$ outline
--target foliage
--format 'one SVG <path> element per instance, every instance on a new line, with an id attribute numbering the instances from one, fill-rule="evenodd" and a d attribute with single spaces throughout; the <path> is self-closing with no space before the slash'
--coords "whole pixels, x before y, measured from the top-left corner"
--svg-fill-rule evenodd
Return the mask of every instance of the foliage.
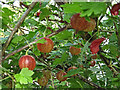
<path id="1" fill-rule="evenodd" d="M 99 87 L 104 88 L 120 88 L 120 22 L 119 17 L 120 19 L 120 13 L 114 16 L 109 12 L 112 7 L 112 2 L 68 2 L 70 3 L 65 2 L 59 3 L 61 2 L 50 3 L 52 2 L 37 2 L 36 4 L 29 13 L 25 19 L 13 36 L 11 41 L 7 48 L 6 47 L 5 53 L 2 57 L 2 65 L 0 69 L 2 72 L 1 76 L 2 78 L 0 81 L 3 83 L 1 84 L 2 88 L 61 88 L 59 89 L 67 88 L 95 88 L 95 84 L 99 89 Z M 14 2 L 7 1 L 6 3 L 3 3 L 2 12 L 2 28 L 0 28 L 0 39 L 1 45 L 5 45 L 5 43 L 13 31 L 14 28 L 16 28 L 16 25 L 19 20 L 25 13 L 27 9 L 25 6 L 26 5 L 30 6 L 31 2 L 22 2 L 22 6 L 18 7 L 13 5 Z M 70 18 L 77 13 L 81 13 L 80 16 L 85 18 L 88 22 L 90 17 L 96 21 L 96 25 L 95 30 L 89 32 L 79 31 L 75 31 L 70 24 Z M 19 64 L 19 59 L 24 55 L 26 55 L 26 53 L 34 57 L 36 61 L 36 68 L 32 71 L 27 68 L 20 69 Z M 51 39 L 54 43 L 54 47 L 50 53 L 43 53 L 39 51 L 36 44 L 39 43 L 46 43 L 45 39 L 39 39 L 43 37 L 47 37 Z M 40 86 L 37 79 L 43 77 L 43 70 L 48 70 L 51 72 L 50 77 L 46 86 Z M 90 48 L 91 43 L 98 39 L 104 37 L 106 40 L 99 42 L 99 45 L 97 45 L 97 51 L 94 51 L 97 56 L 95 59 L 91 58 L 94 54 Z M 62 77 L 67 77 L 67 80 L 61 82 L 56 79 L 56 73 L 62 70 L 68 74 Z M 72 55 L 68 48 L 72 46 L 81 48 L 81 52 L 77 55 Z M 95 60 L 96 63 L 94 67 L 90 67 L 90 61 Z M 67 72 L 67 69 L 73 66 L 77 67 L 77 69 L 73 69 Z M 41 15 L 37 16 L 36 15 L 38 11 Z M 83 68 L 79 67 L 83 64 Z M 93 50 L 96 48 L 92 46 Z M 8 5 L 8 7 L 3 5 Z M 77 76 L 72 76 L 75 75 Z"/>

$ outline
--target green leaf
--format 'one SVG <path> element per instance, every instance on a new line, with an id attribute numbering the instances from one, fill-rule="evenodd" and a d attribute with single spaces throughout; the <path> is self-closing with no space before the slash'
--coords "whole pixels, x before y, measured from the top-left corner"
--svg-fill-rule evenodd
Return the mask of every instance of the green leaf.
<path id="1" fill-rule="evenodd" d="M 17 36 L 13 38 L 12 43 L 17 43 L 23 39 L 25 37 L 23 36 Z"/>
<path id="2" fill-rule="evenodd" d="M 68 22 L 69 24 L 70 22 L 70 18 L 71 18 L 73 14 L 69 13 L 65 13 L 63 17 L 63 20 Z"/>
<path id="3" fill-rule="evenodd" d="M 6 16 L 11 16 L 16 13 L 14 12 L 9 9 L 5 7 L 1 10 L 5 13 Z"/>
<path id="4" fill-rule="evenodd" d="M 18 74 L 14 75 L 15 78 L 17 82 L 21 82 L 19 83 L 24 84 L 32 83 L 33 81 L 31 76 L 35 73 L 34 72 L 30 70 L 27 69 L 29 68 L 23 68 L 20 73 L 21 74 Z"/>
<path id="5" fill-rule="evenodd" d="M 116 24 L 117 28 L 118 27 L 117 31 L 118 29 L 119 38 L 120 36 L 120 32 L 119 27 L 120 29 L 120 24 Z"/>
<path id="6" fill-rule="evenodd" d="M 21 82 L 20 81 L 22 77 L 22 75 L 20 74 L 15 74 L 14 76 L 17 82 Z"/>
<path id="7" fill-rule="evenodd" d="M 26 37 L 24 38 L 29 39 L 30 39 L 34 37 L 36 33 L 37 32 L 34 32 L 30 31 L 29 34 L 28 33 Z"/>
<path id="8" fill-rule="evenodd" d="M 27 69 L 29 68 L 23 68 L 20 73 L 21 75 L 26 76 L 31 76 L 35 73 L 33 71 L 29 70 Z"/>
<path id="9" fill-rule="evenodd" d="M 77 68 L 79 69 L 72 69 L 67 73 L 68 74 L 63 77 L 68 77 L 79 73 L 81 70 L 81 68 Z"/>
<path id="10" fill-rule="evenodd" d="M 60 58 L 54 59 L 56 60 L 52 63 L 55 65 L 63 63 L 66 59 L 67 60 L 68 56 L 65 51 L 62 55 L 62 57 Z"/>
<path id="11" fill-rule="evenodd" d="M 120 72 L 117 76 L 120 80 Z"/>
<path id="12" fill-rule="evenodd" d="M 80 6 L 83 11 L 80 16 L 82 17 L 85 16 L 91 16 L 93 14 L 97 15 L 102 13 L 106 13 L 105 12 L 107 8 L 107 5 L 103 2 L 88 2 L 84 3 L 81 3 Z M 97 8 L 96 9 L 96 7 L 97 7 Z"/>
<path id="13" fill-rule="evenodd" d="M 39 17 L 40 17 L 40 21 L 41 20 L 45 19 L 45 17 L 51 14 L 50 10 L 46 8 L 42 8 L 41 11 L 42 12 Z"/>
<path id="14" fill-rule="evenodd" d="M 45 7 L 49 2 L 41 1 L 42 5 L 41 4 L 41 8 Z"/>
<path id="15" fill-rule="evenodd" d="M 85 60 L 83 58 L 84 55 L 83 55 L 86 51 L 87 49 L 88 51 L 88 46 L 90 46 L 90 43 L 87 41 L 84 46 L 82 50 L 81 51 L 81 60 Z"/>
<path id="16" fill-rule="evenodd" d="M 113 33 L 109 38 L 110 42 L 115 41 L 117 41 L 117 38 L 116 33 Z"/>
<path id="17" fill-rule="evenodd" d="M 64 39 L 68 40 L 68 37 L 69 39 L 72 35 L 72 32 L 67 30 L 65 30 L 56 35 L 56 38 L 59 40 L 66 40 Z"/>
<path id="18" fill-rule="evenodd" d="M 67 59 L 68 57 L 68 56 L 65 51 L 62 55 L 62 59 Z"/>
<path id="19" fill-rule="evenodd" d="M 97 77 L 96 74 L 92 74 L 91 77 L 92 81 L 95 82 L 97 81 Z"/>
<path id="20" fill-rule="evenodd" d="M 109 48 L 112 55 L 113 56 L 118 56 L 118 46 L 114 44 L 110 43 L 112 44 L 109 44 Z"/>
<path id="21" fill-rule="evenodd" d="M 79 3 L 76 3 L 72 4 L 65 4 L 60 6 L 63 7 L 64 11 L 64 13 L 79 13 L 81 11 L 81 7 L 80 7 Z"/>
<path id="22" fill-rule="evenodd" d="M 33 8 L 28 15 L 28 16 L 32 16 L 29 18 L 33 17 L 33 16 L 35 13 L 36 12 L 40 9 L 39 5 L 40 7 L 40 3 L 38 1 L 35 6 Z M 42 4 L 43 4 L 43 3 L 42 2 Z"/>
<path id="23" fill-rule="evenodd" d="M 34 45 L 36 46 L 33 48 L 33 53 L 37 56 L 41 55 L 40 54 L 40 51 L 36 48 L 34 48 L 38 46 Z"/>
<path id="24" fill-rule="evenodd" d="M 77 55 L 72 55 L 72 62 L 75 63 L 78 59 L 79 56 Z"/>
<path id="25" fill-rule="evenodd" d="M 37 27 L 39 28 L 37 29 L 41 35 L 42 33 L 43 35 L 44 30 L 45 32 L 46 26 L 45 25 L 41 25 Z"/>
<path id="26" fill-rule="evenodd" d="M 114 23 L 113 19 L 109 18 L 107 20 L 103 20 L 102 24 L 105 26 L 110 27 L 114 25 Z"/>
<path id="27" fill-rule="evenodd" d="M 28 82 L 31 83 L 33 83 L 32 77 L 26 77 Z"/>
<path id="28" fill-rule="evenodd" d="M 45 39 L 41 39 L 39 40 L 35 43 L 39 43 L 43 44 L 47 41 Z"/>
<path id="29" fill-rule="evenodd" d="M 108 49 L 109 49 L 109 45 L 107 44 L 102 47 L 103 50 Z"/>
<path id="30" fill-rule="evenodd" d="M 15 83 L 15 88 L 22 88 L 22 84 L 21 86 L 18 82 L 16 85 Z"/>
<path id="31" fill-rule="evenodd" d="M 104 69 L 106 73 L 105 77 L 107 78 L 111 78 L 112 76 L 112 71 L 107 67 L 104 68 Z"/>
<path id="32" fill-rule="evenodd" d="M 36 21 L 33 19 L 27 19 L 25 22 L 31 26 L 36 26 L 37 25 L 37 21 Z"/>
<path id="33" fill-rule="evenodd" d="M 91 16 L 93 14 L 97 15 L 100 14 L 105 13 L 106 9 L 107 9 L 107 5 L 103 2 L 76 2 L 72 4 L 65 4 L 60 6 L 63 7 L 64 11 L 64 13 L 72 13 L 72 14 L 76 13 L 80 13 L 81 11 L 81 17 L 86 16 Z"/>
<path id="34" fill-rule="evenodd" d="M 83 87 L 79 81 L 79 79 L 77 78 L 71 78 L 67 81 L 70 83 L 70 88 L 79 88 L 83 88 Z M 71 89 L 71 90 L 72 90 L 73 89 Z"/>
<path id="35" fill-rule="evenodd" d="M 55 65 L 59 64 L 64 61 L 61 60 L 63 59 L 58 58 L 56 59 L 55 60 L 53 63 Z"/>
<path id="36" fill-rule="evenodd" d="M 2 9 L 2 28 L 6 30 L 7 29 L 6 25 L 11 23 L 12 20 L 13 19 L 8 16 L 14 16 L 12 15 L 16 13 L 14 12 L 9 9 L 5 7 L 3 8 Z"/>
<path id="37" fill-rule="evenodd" d="M 50 5 L 50 7 L 53 11 L 54 10 L 60 11 L 56 6 L 52 5 Z"/>
<path id="38" fill-rule="evenodd" d="M 28 78 L 23 77 L 20 79 L 20 83 L 23 84 L 28 84 L 27 79 Z"/>
<path id="39" fill-rule="evenodd" d="M 112 78 L 111 80 L 114 82 L 118 81 L 120 79 L 116 78 Z"/>

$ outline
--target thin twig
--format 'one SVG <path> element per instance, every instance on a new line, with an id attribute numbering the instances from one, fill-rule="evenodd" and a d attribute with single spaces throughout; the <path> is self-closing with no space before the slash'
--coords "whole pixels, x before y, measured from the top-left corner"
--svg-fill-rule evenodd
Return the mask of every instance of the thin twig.
<path id="1" fill-rule="evenodd" d="M 22 2 L 20 2 L 20 6 L 23 8 L 22 6 L 26 7 L 24 8 L 29 8 L 29 5 L 27 5 Z"/>

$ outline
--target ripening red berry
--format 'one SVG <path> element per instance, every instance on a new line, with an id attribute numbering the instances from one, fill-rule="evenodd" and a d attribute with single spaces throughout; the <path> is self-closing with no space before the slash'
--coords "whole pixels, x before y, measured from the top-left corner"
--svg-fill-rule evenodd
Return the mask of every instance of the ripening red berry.
<path id="1" fill-rule="evenodd" d="M 90 21 L 88 21 L 84 18 L 86 17 L 80 17 L 80 13 L 76 13 L 78 14 L 75 14 L 71 17 L 70 22 L 70 23 L 72 27 L 73 28 L 79 31 L 83 31 L 88 32 L 94 30 L 94 29 L 96 25 L 96 23 L 94 19 L 90 18 Z"/>
<path id="2" fill-rule="evenodd" d="M 37 12 L 36 17 L 39 17 L 40 13 L 41 12 Z"/>
<path id="3" fill-rule="evenodd" d="M 47 70 L 43 70 L 42 72 L 44 76 L 48 79 L 52 78 L 51 77 L 51 71 Z"/>
<path id="4" fill-rule="evenodd" d="M 81 52 L 81 48 L 77 48 L 72 46 L 69 48 L 70 53 L 73 55 L 77 55 Z"/>
<path id="5" fill-rule="evenodd" d="M 68 73 L 71 69 L 77 69 L 77 67 L 73 66 L 71 68 L 70 66 L 67 70 Z M 71 76 L 77 76 L 75 75 L 77 74 L 73 75 Z"/>
<path id="6" fill-rule="evenodd" d="M 53 48 L 54 44 L 52 40 L 48 38 L 44 37 L 43 39 L 47 40 L 46 41 L 43 45 L 42 43 L 37 43 L 37 47 L 40 52 L 47 53 L 51 52 Z"/>
<path id="7" fill-rule="evenodd" d="M 21 69 L 24 68 L 28 68 L 29 70 L 33 70 L 34 69 L 36 65 L 36 61 L 35 61 L 34 57 L 33 57 L 29 55 L 26 55 L 22 56 L 19 60 L 19 66 Z"/>
<path id="8" fill-rule="evenodd" d="M 39 79 L 38 80 L 39 85 L 44 86 L 46 86 L 48 82 L 48 81 L 47 77 L 44 76 Z"/>
<path id="9" fill-rule="evenodd" d="M 60 81 L 64 81 L 67 80 L 67 77 L 62 77 L 67 74 L 67 73 L 61 70 L 62 71 L 60 71 L 56 74 L 56 78 Z"/>
<path id="10" fill-rule="evenodd" d="M 112 7 L 111 12 L 112 15 L 118 15 L 119 14 L 120 4 L 120 3 L 116 3 L 118 4 L 114 4 Z"/>

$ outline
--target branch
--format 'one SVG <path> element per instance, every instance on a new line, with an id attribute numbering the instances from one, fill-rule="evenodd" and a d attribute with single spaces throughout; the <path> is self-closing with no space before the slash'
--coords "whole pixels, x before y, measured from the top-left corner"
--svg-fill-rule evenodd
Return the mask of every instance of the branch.
<path id="1" fill-rule="evenodd" d="M 17 31 L 21 24 L 22 24 L 26 17 L 32 9 L 36 4 L 38 2 L 32 2 L 32 3 L 26 11 L 22 16 L 21 18 L 16 25 L 11 33 L 9 37 L 5 43 L 2 50 L 2 57 L 5 53 L 5 51 L 9 45 L 14 35 Z M 35 0 L 35 1 L 36 1 L 37 0 Z"/>
<path id="2" fill-rule="evenodd" d="M 8 58 L 9 57 L 25 49 L 26 48 L 30 47 L 28 46 L 34 44 L 37 42 L 37 41 L 43 39 L 41 38 L 39 39 L 38 39 L 30 43 L 29 44 L 29 45 L 26 45 L 14 51 L 6 56 L 5 57 L 2 61 L 2 62 Z M 68 25 L 52 33 L 46 36 L 48 37 L 48 38 L 59 33 L 60 32 L 67 29 L 68 27 L 69 29 L 70 24 L 68 24 Z M 0 61 L 0 63 L 1 63 L 1 62 Z"/>
<path id="3" fill-rule="evenodd" d="M 20 6 L 22 7 L 23 5 L 25 8 L 29 8 L 29 5 L 27 5 L 22 2 L 20 2 Z"/>
<path id="4" fill-rule="evenodd" d="M 84 76 L 78 75 L 78 78 L 83 81 L 92 86 L 96 88 L 98 88 L 102 90 L 106 90 L 105 89 L 101 87 L 90 81 L 83 77 Z"/>

